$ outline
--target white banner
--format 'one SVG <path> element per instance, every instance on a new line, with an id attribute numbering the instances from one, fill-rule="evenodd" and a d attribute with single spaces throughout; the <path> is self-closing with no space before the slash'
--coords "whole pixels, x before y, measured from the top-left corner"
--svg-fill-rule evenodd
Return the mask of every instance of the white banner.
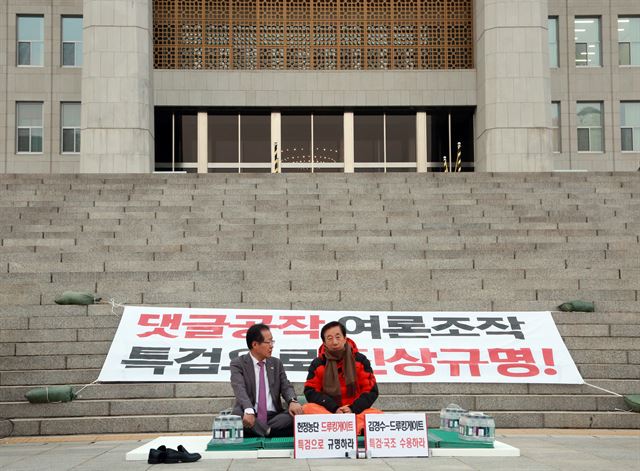
<path id="1" fill-rule="evenodd" d="M 229 364 L 232 359 L 248 351 L 245 339 L 246 329 L 257 322 L 270 325 L 275 342 L 273 354 L 282 360 L 289 379 L 295 382 L 305 382 L 309 366 L 321 344 L 320 330 L 328 321 L 339 320 L 347 326 L 348 335 L 370 361 L 378 382 L 503 383 L 537 383 L 580 384 L 584 382 L 559 334 L 550 312 L 429 312 L 309 311 L 169 308 L 159 307 L 126 306 L 122 318 L 99 377 L 99 382 L 179 382 L 198 381 L 227 382 L 230 376 Z"/>
<path id="2" fill-rule="evenodd" d="M 318 458 L 344 458 L 349 456 L 355 458 L 357 449 L 356 421 L 355 414 L 303 414 L 294 416 L 294 455 L 295 459 Z"/>
<path id="3" fill-rule="evenodd" d="M 427 419 L 426 413 L 387 413 L 385 414 L 365 414 L 365 447 L 370 457 L 429 457 Z"/>

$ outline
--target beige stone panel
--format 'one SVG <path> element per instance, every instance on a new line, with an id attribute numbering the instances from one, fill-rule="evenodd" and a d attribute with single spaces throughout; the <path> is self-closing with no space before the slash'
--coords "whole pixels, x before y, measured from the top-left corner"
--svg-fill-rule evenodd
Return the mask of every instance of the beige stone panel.
<path id="1" fill-rule="evenodd" d="M 636 171 L 640 169 L 640 152 L 626 153 L 621 153 L 617 159 L 616 166 L 616 171 Z"/>
<path id="2" fill-rule="evenodd" d="M 78 173 L 80 165 L 80 154 L 64 154 L 58 156 L 53 160 L 52 165 L 52 173 Z"/>
<path id="3" fill-rule="evenodd" d="M 50 173 L 51 170 L 50 165 L 50 156 L 42 154 L 37 155 L 27 154 L 19 154 L 7 155 L 7 173 Z"/>
<path id="4" fill-rule="evenodd" d="M 192 106 L 243 106 L 247 105 L 268 106 L 355 106 L 396 106 L 476 105 L 476 74 L 474 70 L 454 71 L 325 71 L 206 71 L 154 70 L 154 101 L 155 105 Z"/>
<path id="5" fill-rule="evenodd" d="M 52 92 L 56 95 L 64 95 L 66 100 L 71 100 L 80 101 L 81 95 L 82 82 L 81 69 L 77 68 L 61 68 L 53 75 Z"/>

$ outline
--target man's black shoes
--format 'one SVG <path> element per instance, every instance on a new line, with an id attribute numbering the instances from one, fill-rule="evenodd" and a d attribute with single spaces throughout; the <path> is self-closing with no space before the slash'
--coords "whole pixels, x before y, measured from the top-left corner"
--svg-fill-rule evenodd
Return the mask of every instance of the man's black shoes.
<path id="1" fill-rule="evenodd" d="M 202 456 L 198 453 L 189 453 L 182 445 L 178 445 L 177 451 L 172 449 L 167 449 L 167 455 L 166 453 L 165 463 L 191 462 L 198 461 Z"/>
<path id="2" fill-rule="evenodd" d="M 198 461 L 201 457 L 202 456 L 198 453 L 190 453 L 181 445 L 179 445 L 177 449 L 180 454 L 181 454 L 180 459 L 181 462 L 193 462 Z"/>
<path id="3" fill-rule="evenodd" d="M 153 449 L 153 448 L 149 450 L 148 460 L 148 464 L 155 464 L 164 463 L 165 461 L 167 451 L 166 446 L 162 445 L 157 449 Z"/>
<path id="4" fill-rule="evenodd" d="M 198 453 L 190 453 L 181 445 L 179 445 L 177 450 L 167 448 L 163 445 L 155 449 L 150 449 L 149 453 L 148 462 L 150 464 L 154 464 L 165 463 L 170 464 L 182 462 L 193 462 L 198 461 L 202 456 Z"/>

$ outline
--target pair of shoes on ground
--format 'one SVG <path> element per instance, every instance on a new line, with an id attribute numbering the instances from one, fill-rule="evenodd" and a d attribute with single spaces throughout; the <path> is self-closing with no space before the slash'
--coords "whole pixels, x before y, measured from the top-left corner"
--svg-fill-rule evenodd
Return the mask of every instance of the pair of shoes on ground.
<path id="1" fill-rule="evenodd" d="M 181 445 L 178 446 L 176 450 L 168 448 L 164 445 L 162 445 L 156 449 L 150 449 L 148 459 L 148 464 L 170 463 L 187 462 L 193 462 L 198 461 L 202 456 L 198 453 L 190 453 Z"/>

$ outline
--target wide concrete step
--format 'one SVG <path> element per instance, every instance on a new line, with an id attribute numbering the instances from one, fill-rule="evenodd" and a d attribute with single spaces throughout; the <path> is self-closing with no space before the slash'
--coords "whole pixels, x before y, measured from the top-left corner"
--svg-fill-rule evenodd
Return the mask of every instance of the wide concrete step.
<path id="1" fill-rule="evenodd" d="M 80 264 L 86 264 L 84 270 L 93 273 L 128 271 L 129 264 L 135 262 L 141 265 L 139 271 L 166 271 L 166 263 L 171 261 L 205 263 L 217 268 L 235 266 L 239 269 L 248 268 L 267 260 L 274 264 L 288 262 L 286 268 L 296 269 L 294 261 L 316 261 L 329 266 L 347 262 L 359 262 L 373 266 L 373 262 L 380 262 L 382 267 L 391 269 L 395 260 L 404 262 L 408 268 L 431 267 L 438 260 L 445 260 L 453 264 L 466 260 L 472 260 L 484 265 L 496 258 L 508 258 L 512 265 L 527 263 L 526 268 L 535 268 L 544 262 L 544 266 L 552 267 L 560 260 L 577 268 L 596 262 L 624 267 L 632 256 L 640 255 L 640 250 L 579 250 L 561 245 L 542 249 L 513 249 L 513 243 L 504 243 L 478 248 L 457 249 L 433 241 L 427 242 L 385 237 L 364 239 L 361 235 L 346 243 L 339 243 L 336 238 L 323 238 L 313 239 L 310 244 L 318 245 L 296 251 L 294 244 L 264 243 L 265 247 L 255 247 L 260 243 L 253 238 L 244 246 L 235 238 L 233 246 L 204 244 L 200 246 L 189 243 L 189 251 L 125 251 L 104 253 L 76 248 L 61 255 L 44 251 L 0 253 L 0 263 L 8 263 L 10 273 L 30 273 L 35 269 L 34 264 L 43 263 L 42 272 L 68 267 L 72 273 Z M 15 290 L 30 290 L 36 283 L 9 281 L 2 283 L 3 287 L 9 284 Z M 389 252 L 370 252 L 368 245 L 392 244 Z M 455 244 L 474 243 L 454 240 Z M 57 288 L 57 279 L 51 288 Z M 178 267 L 171 271 L 179 271 Z"/>
<path id="2" fill-rule="evenodd" d="M 493 396 L 505 395 L 523 396 L 529 394 L 537 396 L 553 395 L 570 397 L 602 394 L 602 390 L 586 385 L 509 384 L 430 383 L 378 383 L 381 396 L 407 395 L 476 396 L 482 395 Z M 93 384 L 83 389 L 80 395 L 82 400 L 142 399 L 203 398 L 233 397 L 231 385 L 226 383 L 103 383 Z M 640 378 L 632 379 L 589 379 L 587 383 L 623 395 L 636 394 L 640 389 Z M 41 385 L 0 386 L 0 402 L 19 402 L 25 400 L 24 396 L 26 392 Z M 301 395 L 304 388 L 302 383 L 293 383 L 295 390 Z M 68 383 L 76 392 L 86 384 Z"/>
<path id="3" fill-rule="evenodd" d="M 438 410 L 450 403 L 455 403 L 468 410 L 497 411 L 607 411 L 625 410 L 625 405 L 622 398 L 611 395 L 584 395 L 577 397 L 562 395 L 459 395 L 433 395 L 409 394 L 407 395 L 381 395 L 376 402 L 376 406 L 386 411 L 421 410 Z M 152 398 L 108 400 L 91 400 L 79 399 L 68 403 L 54 404 L 32 404 L 24 402 L 0 402 L 0 416 L 16 418 L 96 416 L 200 414 L 214 413 L 232 406 L 234 401 L 233 396 L 211 398 L 172 398 L 168 399 Z"/>
<path id="4" fill-rule="evenodd" d="M 107 417 L 96 416 L 54 418 L 26 418 L 13 420 L 13 436 L 114 433 L 134 433 L 151 432 L 155 433 L 172 432 L 206 432 L 211 430 L 214 413 L 204 414 L 116 416 Z M 565 411 L 551 412 L 529 411 L 500 411 L 484 410 L 495 418 L 497 428 L 581 428 L 604 429 L 640 429 L 640 414 L 624 412 Z M 427 411 L 429 424 L 437 426 L 439 422 L 439 410 Z"/>
<path id="5" fill-rule="evenodd" d="M 37 306 L 20 306 L 0 308 L 0 326 L 5 330 L 42 329 L 76 329 L 106 327 L 117 327 L 120 320 L 119 310 L 113 315 L 111 306 L 97 304 L 88 306 L 59 305 Z M 577 333 L 592 327 L 596 330 L 608 326 L 608 334 L 614 337 L 626 332 L 628 336 L 638 336 L 637 327 L 640 323 L 640 312 L 568 312 L 552 311 L 553 319 L 560 329 L 567 329 L 566 334 L 570 334 L 570 329 L 575 327 Z M 311 286 L 312 280 L 295 280 L 290 283 L 280 281 L 268 280 L 261 282 L 256 280 L 243 282 L 250 286 L 257 287 L 262 283 L 267 289 L 285 288 L 292 285 Z M 222 289 L 230 284 L 225 280 L 183 282 L 190 286 L 203 284 Z M 362 287 L 369 289 L 374 289 L 385 285 L 384 280 L 372 280 Z M 331 287 L 336 280 L 314 280 L 323 289 Z M 357 279 L 347 279 L 341 281 L 354 289 L 357 287 Z M 411 280 L 413 274 L 409 272 L 405 274 L 407 283 Z M 388 280 L 390 284 L 400 284 L 401 278 L 396 281 Z M 123 284 L 130 283 L 136 285 L 136 281 L 124 281 Z M 446 279 L 447 283 L 451 282 L 454 276 L 453 272 L 450 279 Z M 437 284 L 440 280 L 432 280 Z"/>
<path id="6" fill-rule="evenodd" d="M 504 303 L 519 303 L 530 308 L 512 308 L 507 310 L 555 310 L 560 303 L 573 299 L 585 299 L 595 301 L 597 311 L 637 312 L 639 291 L 634 280 L 636 273 L 631 271 L 621 279 L 596 285 L 594 281 L 585 282 L 579 278 L 575 282 L 552 271 L 545 281 L 536 280 L 534 274 L 530 280 L 524 268 L 487 268 L 483 271 L 464 275 L 466 263 L 472 269 L 472 260 L 452 264 L 423 260 L 418 263 L 407 263 L 404 273 L 400 262 L 389 263 L 387 268 L 381 268 L 381 261 L 359 261 L 343 269 L 336 263 L 325 263 L 310 260 L 287 262 L 292 268 L 286 266 L 269 268 L 261 265 L 223 266 L 207 265 L 206 273 L 227 282 L 188 284 L 189 279 L 206 280 L 206 274 L 190 275 L 198 270 L 184 270 L 184 274 L 175 271 L 175 265 L 161 276 L 167 280 L 174 278 L 187 282 L 182 286 L 171 286 L 170 282 L 156 284 L 124 286 L 113 285 L 97 288 L 95 284 L 87 281 L 33 286 L 29 287 L 12 284 L 0 295 L 0 308 L 10 315 L 26 310 L 9 307 L 53 305 L 54 299 L 68 289 L 95 292 L 106 299 L 112 298 L 132 304 L 201 303 L 209 301 L 209 305 L 253 303 L 262 298 L 266 302 L 323 302 L 332 303 L 373 300 L 401 303 L 406 302 L 424 302 L 435 304 L 459 301 L 495 303 L 497 307 L 482 310 L 499 310 Z M 259 280 L 268 275 L 280 288 L 275 290 L 259 286 Z M 358 278 L 368 287 L 366 295 L 357 286 Z M 458 282 L 449 284 L 442 278 L 450 274 Z M 549 279 L 563 278 L 554 289 Z M 324 282 L 316 287 L 310 282 L 314 277 Z M 407 278 L 412 272 L 418 276 L 412 283 Z M 156 278 L 153 271 L 139 277 Z M 465 298 L 460 297 L 460 286 L 465 286 Z M 145 269 L 145 267 L 131 265 L 132 269 Z M 245 279 L 237 284 L 233 280 L 239 278 Z M 585 289 L 577 288 L 581 283 Z"/>
<path id="7" fill-rule="evenodd" d="M 10 371 L 0 371 L 0 385 L 5 386 L 30 385 L 36 386 L 39 385 L 57 385 L 74 384 L 78 383 L 83 384 L 87 384 L 91 383 L 97 379 L 100 369 L 79 369 L 75 370 L 59 369 L 60 370 L 53 369 L 49 370 Z"/>

